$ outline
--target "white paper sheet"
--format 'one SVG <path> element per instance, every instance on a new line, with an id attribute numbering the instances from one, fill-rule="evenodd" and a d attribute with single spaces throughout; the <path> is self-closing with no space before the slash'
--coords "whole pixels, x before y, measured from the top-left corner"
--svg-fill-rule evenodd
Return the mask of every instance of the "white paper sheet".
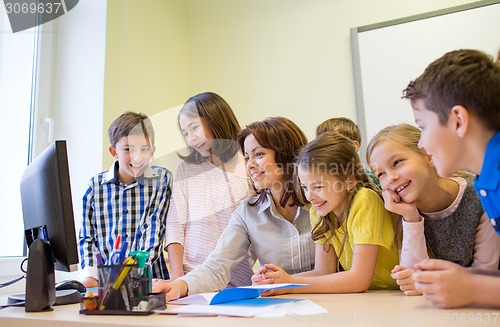
<path id="1" fill-rule="evenodd" d="M 264 312 L 258 313 L 255 317 L 283 317 L 289 315 L 308 315 L 327 314 L 328 312 L 326 309 L 310 300 L 306 299 L 297 299 L 297 301 L 282 304 L 282 305 L 275 307 L 271 310 Z"/>
<path id="2" fill-rule="evenodd" d="M 203 305 L 193 304 L 171 308 L 155 311 L 161 314 L 176 314 L 180 316 L 226 316 L 249 317 L 284 317 L 288 315 L 311 315 L 328 313 L 326 309 L 307 299 L 299 298 L 260 298 L 213 305 Z"/>

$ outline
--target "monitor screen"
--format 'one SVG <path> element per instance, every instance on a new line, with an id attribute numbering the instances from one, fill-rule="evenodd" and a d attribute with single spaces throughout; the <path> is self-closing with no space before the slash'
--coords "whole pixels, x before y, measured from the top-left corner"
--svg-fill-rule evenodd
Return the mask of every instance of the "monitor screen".
<path id="1" fill-rule="evenodd" d="M 58 140 L 53 143 L 29 164 L 21 179 L 21 198 L 26 240 L 29 248 L 28 259 L 28 270 L 26 288 L 26 309 L 29 309 L 30 292 L 40 292 L 40 283 L 48 284 L 42 287 L 42 295 L 44 299 L 47 292 L 47 303 L 35 303 L 32 311 L 52 305 L 55 297 L 53 268 L 64 271 L 78 271 L 78 255 L 74 219 L 66 141 Z M 42 279 L 37 282 L 33 279 Z M 40 293 L 34 296 L 39 297 Z"/>

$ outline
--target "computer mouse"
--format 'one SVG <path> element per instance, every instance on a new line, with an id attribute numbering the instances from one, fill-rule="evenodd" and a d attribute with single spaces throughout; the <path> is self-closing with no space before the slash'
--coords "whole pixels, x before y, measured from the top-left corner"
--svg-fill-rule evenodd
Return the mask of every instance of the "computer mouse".
<path id="1" fill-rule="evenodd" d="M 65 280 L 55 284 L 55 289 L 56 291 L 73 289 L 77 290 L 81 293 L 82 293 L 86 292 L 86 288 L 80 281 L 76 280 Z"/>

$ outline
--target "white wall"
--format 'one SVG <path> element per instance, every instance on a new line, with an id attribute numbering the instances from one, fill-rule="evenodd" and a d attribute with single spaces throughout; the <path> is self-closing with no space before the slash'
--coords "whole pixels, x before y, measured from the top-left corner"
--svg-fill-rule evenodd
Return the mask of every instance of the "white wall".
<path id="1" fill-rule="evenodd" d="M 350 28 L 376 23 L 467 3 L 474 1 L 443 0 L 439 1 L 431 0 L 414 1 L 404 0 L 356 0 L 346 1 L 324 0 L 190 0 L 188 10 L 190 38 L 190 88 L 192 94 L 206 90 L 213 90 L 225 97 L 235 110 L 240 122 L 244 124 L 273 115 L 287 116 L 299 124 L 310 138 L 314 136 L 315 125 L 332 116 L 346 116 L 356 121 L 355 99 L 350 42 Z"/>

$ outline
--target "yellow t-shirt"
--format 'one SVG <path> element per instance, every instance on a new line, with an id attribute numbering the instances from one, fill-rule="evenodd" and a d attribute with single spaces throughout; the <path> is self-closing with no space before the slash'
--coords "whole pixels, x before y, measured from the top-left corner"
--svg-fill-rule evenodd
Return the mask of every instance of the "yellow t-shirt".
<path id="1" fill-rule="evenodd" d="M 370 289 L 400 289 L 396 282 L 390 275 L 393 268 L 399 261 L 398 254 L 393 245 L 395 234 L 391 215 L 385 208 L 382 200 L 377 193 L 370 189 L 366 188 L 361 188 L 354 197 L 352 201 L 347 220 L 348 236 L 339 260 L 343 267 L 346 271 L 352 268 L 353 249 L 355 244 L 368 244 L 379 245 L 379 251 L 375 270 Z M 346 221 L 335 232 L 336 236 L 329 240 L 338 255 L 345 232 Z M 310 214 L 311 224 L 313 228 L 317 225 L 321 218 L 317 213 L 315 209 L 311 208 Z M 332 233 L 328 231 L 322 239 L 315 242 L 323 245 Z"/>

